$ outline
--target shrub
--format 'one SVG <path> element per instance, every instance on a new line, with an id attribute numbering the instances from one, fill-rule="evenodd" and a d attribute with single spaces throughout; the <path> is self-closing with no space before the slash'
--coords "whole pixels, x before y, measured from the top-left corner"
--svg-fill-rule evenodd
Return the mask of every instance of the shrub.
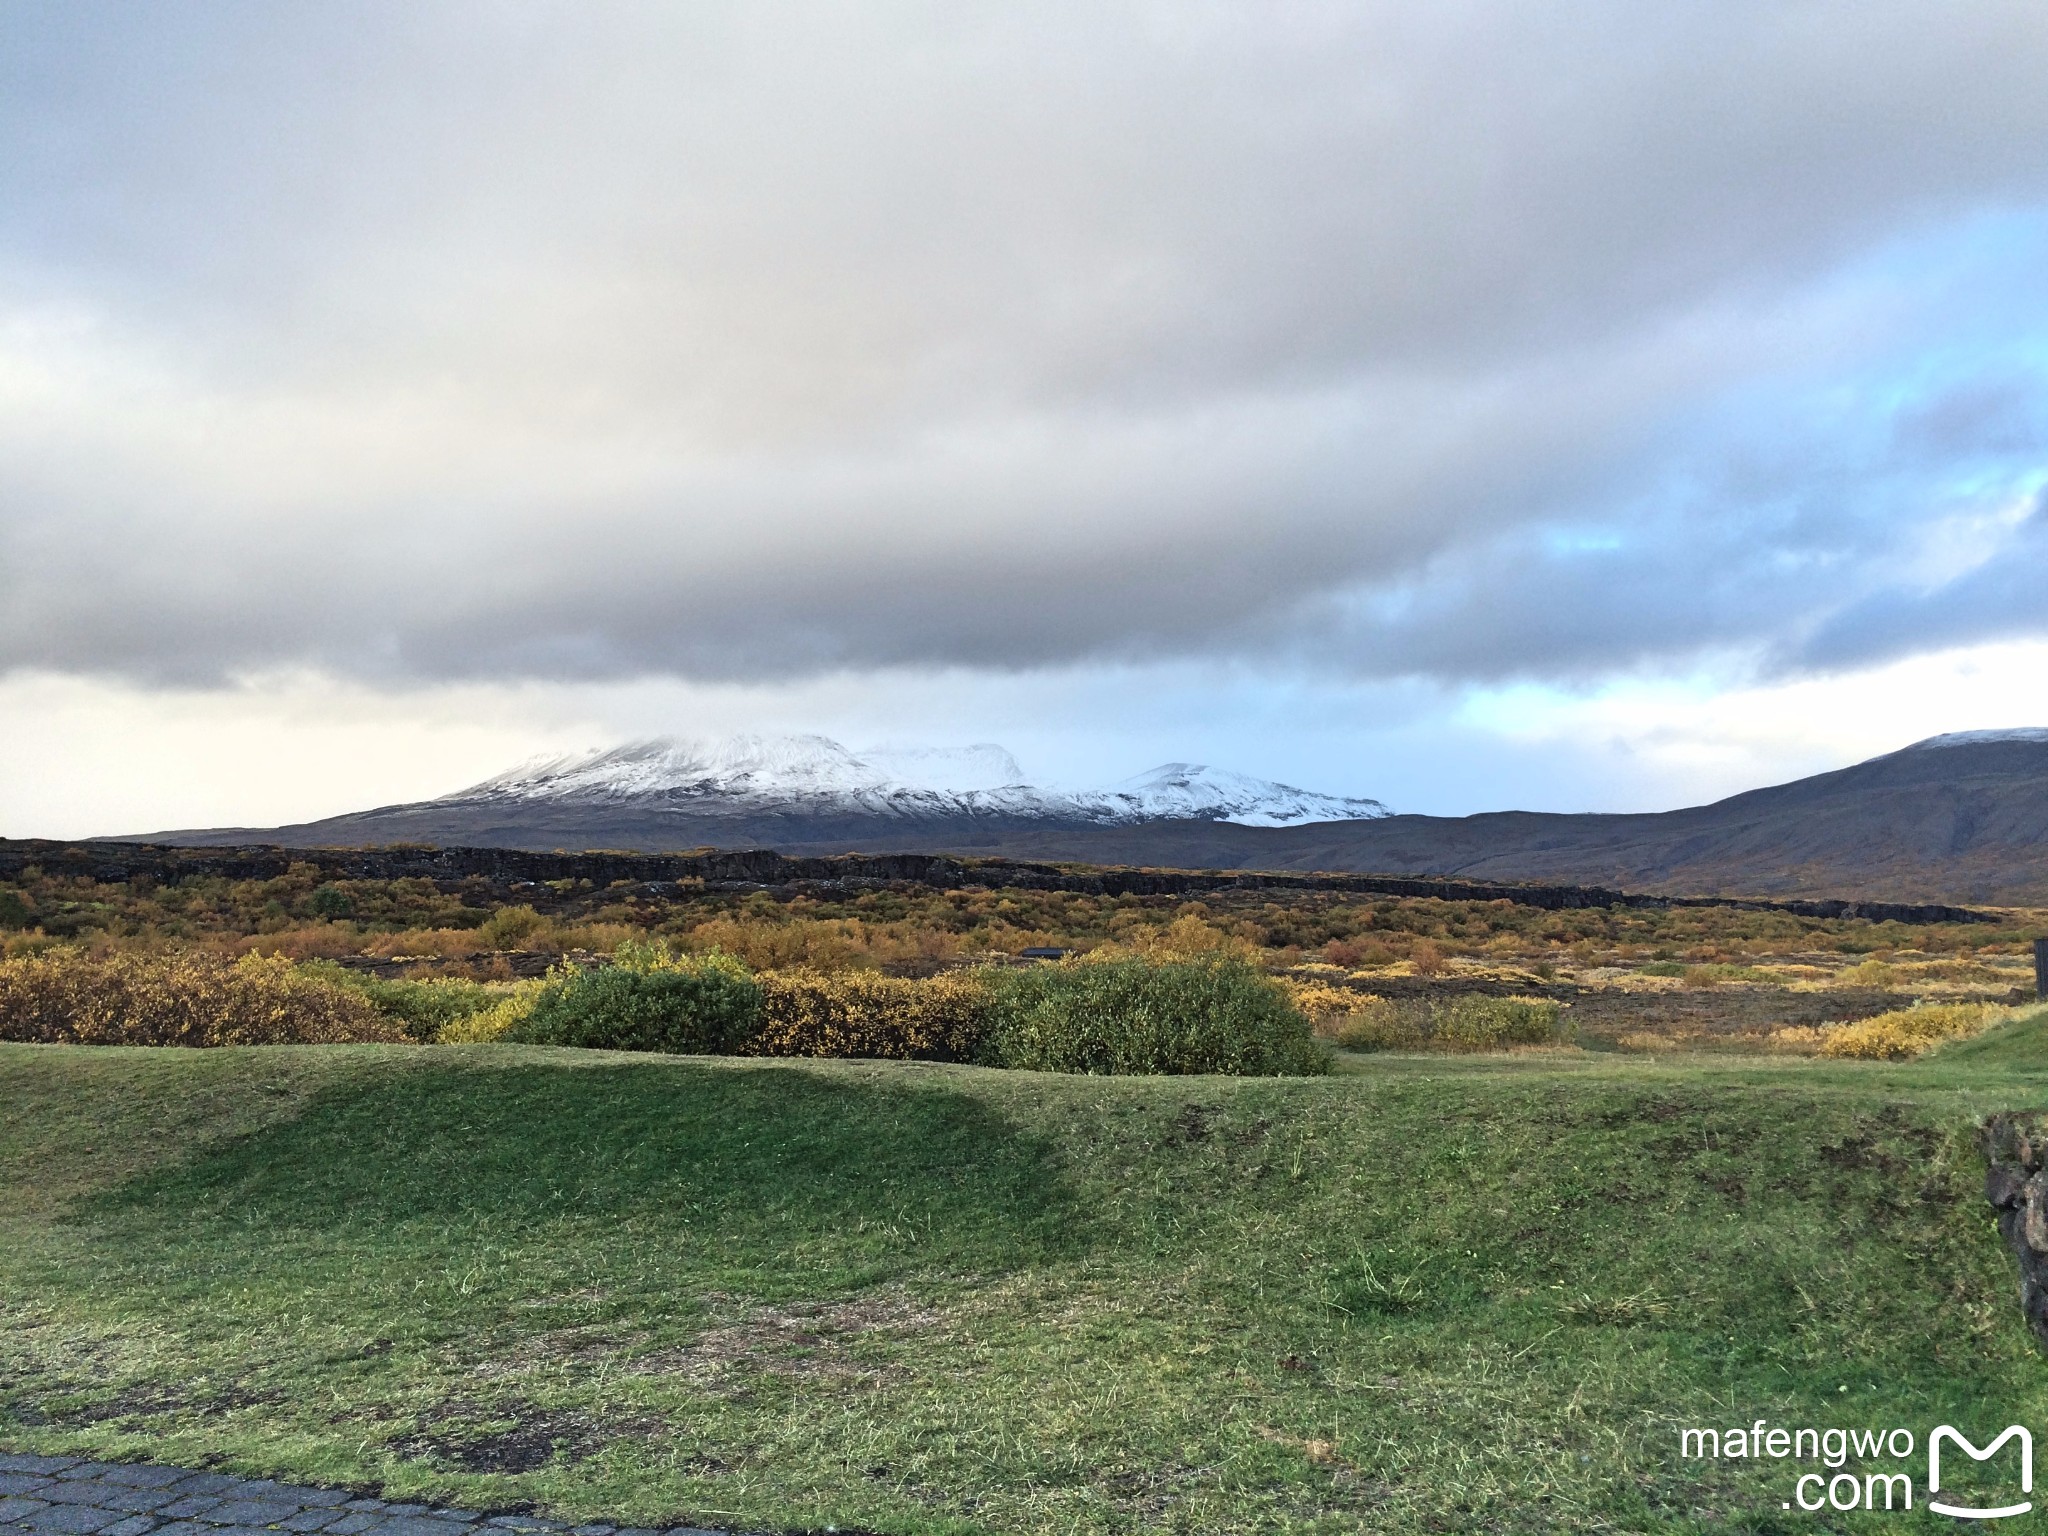
<path id="1" fill-rule="evenodd" d="M 488 1007 L 452 1020 L 443 1025 L 435 1036 L 436 1044 L 485 1043 L 507 1037 L 529 1017 L 549 983 L 542 979 L 520 981 L 490 990 L 493 1000 Z"/>
<path id="2" fill-rule="evenodd" d="M 1916 1056 L 1946 1041 L 1979 1034 L 2012 1013 L 2011 1009 L 1987 1003 L 1956 1003 L 1936 1005 L 1922 1005 L 1883 1013 L 1864 1020 L 1826 1029 L 1817 1050 L 1822 1056 L 1873 1059 L 1904 1059 Z"/>
<path id="3" fill-rule="evenodd" d="M 1559 1003 L 1538 997 L 1468 995 L 1448 998 L 1391 1000 L 1377 997 L 1338 1022 L 1330 1036 L 1349 1049 L 1408 1049 L 1462 1052 L 1500 1049 L 1512 1046 L 1562 1043 L 1570 1035 Z"/>
<path id="4" fill-rule="evenodd" d="M 719 949 L 739 957 L 755 970 L 811 968 L 829 970 L 871 969 L 880 964 L 905 961 L 928 962 L 951 958 L 959 950 L 958 936 L 939 928 L 866 921 L 860 917 L 810 918 L 781 913 L 771 922 L 749 915 L 714 917 L 697 923 L 678 938 L 681 946 L 693 950 Z"/>
<path id="5" fill-rule="evenodd" d="M 1282 983 L 1296 1009 L 1309 1018 L 1315 1037 L 1341 1043 L 1363 1030 L 1370 1030 L 1375 1020 L 1386 1011 L 1386 1000 L 1378 995 L 1337 986 L 1318 980 L 1287 980 Z"/>
<path id="6" fill-rule="evenodd" d="M 1209 919 L 1201 903 L 1190 903 L 1188 908 L 1163 926 L 1134 928 L 1128 931 L 1120 948 L 1155 961 L 1219 960 L 1228 957 L 1249 961 L 1255 953 L 1255 947 L 1241 935 L 1227 930 Z"/>
<path id="7" fill-rule="evenodd" d="M 1294 1006 L 1319 1026 L 1326 1020 L 1344 1016 L 1369 999 L 1370 994 L 1362 994 L 1318 979 L 1306 981 L 1284 979 L 1282 984 Z"/>
<path id="8" fill-rule="evenodd" d="M 1471 995 L 1439 1001 L 1432 1010 L 1430 1042 L 1443 1050 L 1487 1050 L 1507 1046 L 1557 1043 L 1564 1038 L 1563 1011 L 1559 1003 L 1538 997 Z"/>
<path id="9" fill-rule="evenodd" d="M 345 890 L 330 883 L 316 888 L 308 899 L 308 910 L 316 916 L 331 919 L 351 917 L 355 910 L 354 898 Z"/>
<path id="10" fill-rule="evenodd" d="M 1836 986 L 1887 989 L 1901 985 L 1902 974 L 1898 967 L 1873 957 L 1839 971 L 1834 979 Z"/>
<path id="11" fill-rule="evenodd" d="M 1332 938 L 1323 948 L 1323 958 L 1328 963 L 1348 970 L 1359 965 L 1367 952 L 1368 942 L 1361 939 Z"/>
<path id="12" fill-rule="evenodd" d="M 327 962 L 306 963 L 304 971 L 361 994 L 376 1010 L 399 1025 L 410 1039 L 432 1043 L 457 1022 L 495 1007 L 503 994 L 479 982 L 455 978 L 407 979 L 380 979 Z"/>
<path id="13" fill-rule="evenodd" d="M 762 987 L 740 962 L 719 952 L 677 957 L 655 948 L 623 945 L 612 965 L 552 975 L 533 999 L 531 1009 L 499 1037 L 511 1041 L 605 1049 L 698 1054 L 730 1053 L 742 1049 L 757 1031 L 761 1018 Z"/>
<path id="14" fill-rule="evenodd" d="M 0 887 L 0 929 L 24 929 L 30 927 L 34 918 L 33 910 L 19 892 Z"/>
<path id="15" fill-rule="evenodd" d="M 873 972 L 830 972 L 801 968 L 761 974 L 762 1018 L 760 1030 L 748 1048 L 750 1053 L 775 1056 L 869 1057 L 961 1061 L 976 1059 L 987 1032 L 992 997 L 981 973 L 944 973 L 920 980 L 892 977 Z"/>
<path id="16" fill-rule="evenodd" d="M 476 944 L 487 950 L 500 951 L 518 948 L 549 927 L 549 921 L 529 905 L 499 907 L 473 931 Z"/>
<path id="17" fill-rule="evenodd" d="M 1328 1058 L 1311 1037 L 1309 1020 L 1291 1004 L 1281 986 L 1240 960 L 1153 962 L 1138 960 L 1083 961 L 998 973 L 991 978 L 992 1006 L 986 1059 L 1003 1066 L 1080 1073 L 1129 1074 L 1230 1073 L 1248 1075 L 1305 1075 L 1327 1071 Z"/>
<path id="18" fill-rule="evenodd" d="M 0 962 L 0 1039 L 30 1042 L 192 1046 L 404 1040 L 404 1034 L 358 993 L 303 971 L 282 957 L 248 955 L 235 962 L 207 954 L 91 957 L 72 950 Z"/>
<path id="19" fill-rule="evenodd" d="M 1382 997 L 1371 997 L 1366 1005 L 1340 1018 L 1330 1020 L 1323 1033 L 1340 1045 L 1353 1050 L 1425 1049 L 1429 1042 L 1426 1012 L 1418 1007 L 1402 1007 Z"/>

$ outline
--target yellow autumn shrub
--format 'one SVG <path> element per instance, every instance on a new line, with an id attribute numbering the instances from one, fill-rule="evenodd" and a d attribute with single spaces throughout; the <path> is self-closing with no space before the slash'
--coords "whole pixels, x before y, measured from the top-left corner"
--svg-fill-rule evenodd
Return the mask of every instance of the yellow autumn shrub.
<path id="1" fill-rule="evenodd" d="M 1416 1046 L 1422 1044 L 1422 1034 L 1382 996 L 1335 985 L 1318 979 L 1305 980 L 1283 979 L 1283 985 L 1294 1007 L 1309 1019 L 1315 1037 L 1355 1049 L 1383 1049 Z"/>
<path id="2" fill-rule="evenodd" d="M 379 1013 L 361 994 L 305 972 L 284 956 L 245 955 L 237 961 L 206 953 L 92 956 L 76 951 L 58 950 L 0 962 L 0 1039 L 41 1043 L 203 1046 L 405 1040 L 401 1026 Z"/>
<path id="3" fill-rule="evenodd" d="M 1883 1013 L 1867 1019 L 1826 1029 L 1817 1054 L 1832 1057 L 1897 1060 L 1915 1057 L 1947 1041 L 1977 1035 L 2010 1015 L 2013 1009 L 1990 1003 L 1924 1004 Z"/>
<path id="4" fill-rule="evenodd" d="M 1901 985 L 1902 973 L 1897 966 L 1875 958 L 1869 958 L 1853 966 L 1845 968 L 1836 974 L 1834 981 L 1837 986 L 1887 989 Z"/>
<path id="5" fill-rule="evenodd" d="M 1335 1023 L 1378 999 L 1319 979 L 1305 981 L 1291 978 L 1282 978 L 1282 984 L 1294 1006 L 1311 1020 L 1318 1034 L 1333 1037 Z"/>
<path id="6" fill-rule="evenodd" d="M 761 973 L 757 978 L 762 991 L 760 1030 L 745 1048 L 748 1054 L 771 1056 L 871 1057 L 962 1061 L 974 1059 L 988 1027 L 989 991 L 982 978 L 974 972 L 951 972 L 920 979 L 893 977 L 870 971 L 826 971 L 800 967 Z"/>
<path id="7" fill-rule="evenodd" d="M 498 1040 L 526 1019 L 532 1012 L 547 982 L 538 978 L 511 983 L 497 1000 L 483 1010 L 453 1020 L 441 1027 L 434 1039 L 440 1044 L 485 1043 Z"/>

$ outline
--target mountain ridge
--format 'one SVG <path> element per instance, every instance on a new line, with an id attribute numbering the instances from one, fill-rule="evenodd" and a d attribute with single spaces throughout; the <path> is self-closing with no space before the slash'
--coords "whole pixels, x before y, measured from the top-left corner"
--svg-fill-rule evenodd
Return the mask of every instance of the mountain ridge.
<path id="1" fill-rule="evenodd" d="M 1486 881 L 1546 882 L 1683 895 L 2048 905 L 2048 728 L 1937 736 L 1845 768 L 1672 811 L 1586 814 L 1504 811 L 1457 818 L 1398 814 L 1266 826 L 1182 816 L 1116 821 L 1016 813 L 1000 806 L 881 814 L 855 806 L 642 795 L 599 797 L 488 794 L 393 806 L 280 829 L 222 828 L 119 839 L 204 847 L 268 841 L 300 847 L 412 843 L 535 850 L 761 848 L 799 857 L 848 853 L 947 853 L 1185 869 L 1359 872 Z"/>

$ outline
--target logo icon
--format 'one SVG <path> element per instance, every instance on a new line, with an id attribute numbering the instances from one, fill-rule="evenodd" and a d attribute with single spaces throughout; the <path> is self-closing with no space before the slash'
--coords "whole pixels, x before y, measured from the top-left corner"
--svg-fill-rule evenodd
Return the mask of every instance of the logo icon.
<path id="1" fill-rule="evenodd" d="M 1928 1492 L 1939 1493 L 1941 1485 L 1940 1455 L 1944 1438 L 1977 1462 L 1986 1461 L 2014 1438 L 2019 1439 L 2021 1454 L 2020 1492 L 2031 1494 L 2032 1472 L 2032 1441 L 2030 1432 L 2022 1426 L 2012 1424 L 1982 1450 L 1951 1426 L 1945 1424 L 1936 1427 L 1928 1441 Z M 1930 1499 L 1927 1507 L 1930 1511 L 1962 1519 L 1986 1520 L 2026 1514 L 2031 1510 L 2031 1500 L 1993 1508 L 1951 1505 Z"/>

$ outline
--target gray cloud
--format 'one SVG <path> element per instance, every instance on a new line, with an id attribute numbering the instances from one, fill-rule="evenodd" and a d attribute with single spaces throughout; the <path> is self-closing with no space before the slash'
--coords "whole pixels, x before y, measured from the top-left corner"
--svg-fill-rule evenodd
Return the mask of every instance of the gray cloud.
<path id="1" fill-rule="evenodd" d="M 14 5 L 0 30 L 0 663 L 184 681 L 301 663 L 374 677 L 781 677 L 834 668 L 1283 653 L 1361 674 L 1575 675 L 1710 646 L 1763 646 L 1789 666 L 1836 664 L 1957 630 L 1926 594 L 1988 582 L 1925 547 L 1950 527 L 1986 560 L 2030 535 L 1982 512 L 2043 462 L 2040 364 L 1997 309 L 2039 316 L 2038 246 L 2048 186 L 2048 12 L 2015 4 L 1499 4 L 1307 6 L 1240 15 L 1178 6 L 877 7 Z M 2016 596 L 1997 609 L 2022 628 L 2045 620 Z"/>

